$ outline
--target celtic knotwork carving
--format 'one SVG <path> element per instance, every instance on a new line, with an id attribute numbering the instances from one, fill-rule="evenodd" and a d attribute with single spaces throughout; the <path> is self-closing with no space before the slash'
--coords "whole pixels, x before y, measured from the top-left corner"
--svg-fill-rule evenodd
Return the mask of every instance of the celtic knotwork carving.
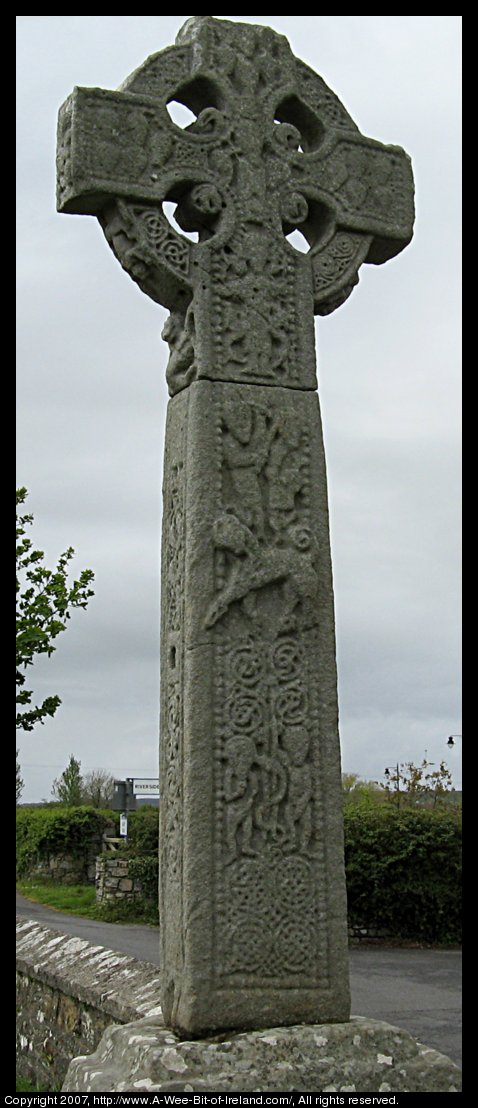
<path id="1" fill-rule="evenodd" d="M 316 938 L 313 921 L 310 917 L 306 918 L 295 913 L 287 919 L 282 920 L 278 925 L 275 938 L 276 956 L 283 973 L 305 973 L 310 963 L 310 951 L 314 949 Z"/>
<path id="2" fill-rule="evenodd" d="M 226 702 L 226 711 L 231 726 L 241 732 L 249 734 L 257 730 L 261 726 L 263 717 L 261 704 L 258 699 L 249 692 L 246 692 L 241 689 L 231 695 Z"/>
<path id="3" fill-rule="evenodd" d="M 253 973 L 270 965 L 273 948 L 274 937 L 272 931 L 263 918 L 255 920 L 250 918 L 242 921 L 232 933 L 230 943 L 231 949 L 229 967 L 229 972 L 239 971 Z"/>
<path id="4" fill-rule="evenodd" d="M 294 856 L 289 856 L 279 860 L 275 874 L 275 884 L 277 895 L 286 909 L 295 911 L 296 915 L 300 915 L 310 908 L 314 901 L 313 878 L 311 863 L 302 857 Z"/>
<path id="5" fill-rule="evenodd" d="M 319 938 L 316 911 L 316 893 L 311 862 L 296 856 L 284 856 L 275 848 L 271 850 L 266 849 L 260 859 L 242 859 L 229 866 L 224 876 L 224 909 L 223 954 L 221 964 L 221 974 L 227 976 L 241 973 L 256 981 L 276 979 L 277 983 L 286 980 L 289 974 L 311 974 L 311 952 L 316 951 Z"/>
<path id="6" fill-rule="evenodd" d="M 281 638 L 273 646 L 271 652 L 271 659 L 274 670 L 280 683 L 294 681 L 301 678 L 304 672 L 304 656 L 302 648 L 297 639 L 287 638 Z"/>
<path id="7" fill-rule="evenodd" d="M 166 554 L 169 568 L 167 583 L 167 595 L 168 627 L 170 631 L 179 631 L 181 627 L 181 614 L 183 598 L 183 584 L 182 575 L 184 559 L 184 508 L 183 487 L 184 477 L 182 465 L 173 465 L 171 468 L 168 501 L 166 508 L 165 533 Z"/>
<path id="8" fill-rule="evenodd" d="M 263 917 L 267 915 L 270 910 L 271 903 L 277 898 L 277 892 L 275 880 L 275 870 L 273 866 L 264 867 L 262 859 L 242 857 L 227 869 L 228 908 L 231 912 L 230 918 L 234 926 L 240 918 L 252 916 Z"/>
<path id="9" fill-rule="evenodd" d="M 220 800 L 217 817 L 217 878 L 219 923 L 220 975 L 248 974 L 253 980 L 285 980 L 291 970 L 284 965 L 279 937 L 296 902 L 313 927 L 318 907 L 312 877 L 317 840 L 315 797 L 317 785 L 310 738 L 313 728 L 308 691 L 308 661 L 302 629 L 315 624 L 306 611 L 317 584 L 313 563 L 316 551 L 309 515 L 309 464 L 303 424 L 293 415 L 236 395 L 231 387 L 224 391 L 216 437 L 221 477 L 219 489 L 222 510 L 211 529 L 215 552 L 215 596 L 209 607 L 206 624 L 216 629 L 221 648 L 215 659 L 222 703 L 216 707 L 216 747 L 217 787 Z M 267 941 L 260 944 L 254 939 L 257 924 L 267 929 Z M 246 960 L 246 938 L 255 945 L 254 966 Z M 303 965 L 300 945 L 293 953 L 290 964 Z M 270 598 L 273 621 L 267 617 Z"/>
<path id="10" fill-rule="evenodd" d="M 228 666 L 230 678 L 240 686 L 249 689 L 255 688 L 261 681 L 264 673 L 264 660 L 257 646 L 252 638 L 247 638 L 232 648 L 228 657 Z"/>
<path id="11" fill-rule="evenodd" d="M 158 209 L 148 208 L 139 208 L 135 207 L 132 212 L 139 220 L 144 229 L 146 240 L 158 256 L 162 256 L 169 264 L 184 274 L 189 273 L 189 249 L 188 244 L 172 231 L 165 217 Z"/>
<path id="12" fill-rule="evenodd" d="M 327 315 L 347 299 L 358 281 L 358 269 L 370 249 L 371 236 L 341 232 L 336 234 L 328 245 L 321 251 L 313 255 L 314 302 L 317 314 Z"/>
<path id="13" fill-rule="evenodd" d="M 275 711 L 280 722 L 286 726 L 293 726 L 304 722 L 306 709 L 306 696 L 304 688 L 298 683 L 289 685 L 284 688 L 279 689 L 275 701 Z"/>
<path id="14" fill-rule="evenodd" d="M 176 883 L 181 879 L 180 861 L 181 856 L 182 783 L 181 778 L 180 755 L 182 739 L 181 732 L 181 691 L 176 683 L 170 681 L 167 694 L 167 729 L 163 739 L 165 745 L 164 758 L 165 773 L 163 771 L 162 794 L 162 801 L 164 808 L 163 836 L 164 860 L 168 881 Z"/>
<path id="15" fill-rule="evenodd" d="M 190 244 L 172 229 L 159 206 L 140 205 L 123 201 L 118 201 L 102 209 L 99 219 L 108 242 L 124 269 L 140 286 L 153 299 L 174 309 L 178 300 L 182 303 L 190 299 L 189 271 L 190 267 Z M 165 297 L 165 274 L 167 273 L 168 291 Z"/>
<path id="16" fill-rule="evenodd" d="M 175 461 L 171 460 L 164 492 L 163 556 L 168 567 L 164 597 L 164 615 L 163 632 L 164 638 L 162 680 L 161 787 L 161 818 L 162 826 L 161 843 L 162 863 L 165 887 L 175 890 L 174 896 L 179 897 L 182 879 L 181 850 L 183 787 L 182 783 L 183 723 L 182 652 L 181 636 L 183 619 L 183 591 L 185 547 L 184 463 L 179 450 Z"/>

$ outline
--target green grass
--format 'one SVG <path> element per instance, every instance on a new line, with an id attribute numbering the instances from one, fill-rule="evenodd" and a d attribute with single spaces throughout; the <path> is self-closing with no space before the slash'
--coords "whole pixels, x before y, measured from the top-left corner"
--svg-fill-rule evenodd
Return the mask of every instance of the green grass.
<path id="1" fill-rule="evenodd" d="M 142 907 L 124 902 L 108 905 L 97 905 L 95 887 L 91 885 L 61 885 L 35 879 L 17 881 L 17 889 L 26 898 L 52 908 L 60 912 L 77 915 L 105 922 L 158 925 L 157 915 L 154 908 Z"/>
<path id="2" fill-rule="evenodd" d="M 33 1083 L 28 1079 L 17 1075 L 16 1082 L 16 1092 L 26 1092 L 31 1093 L 42 1092 L 49 1093 L 61 1090 L 59 1089 L 53 1089 L 49 1087 Z"/>
<path id="3" fill-rule="evenodd" d="M 57 885 L 36 879 L 35 881 L 17 881 L 17 887 L 20 893 L 27 898 L 46 905 L 59 911 L 94 918 L 97 907 L 96 900 L 95 887 L 88 885 Z"/>

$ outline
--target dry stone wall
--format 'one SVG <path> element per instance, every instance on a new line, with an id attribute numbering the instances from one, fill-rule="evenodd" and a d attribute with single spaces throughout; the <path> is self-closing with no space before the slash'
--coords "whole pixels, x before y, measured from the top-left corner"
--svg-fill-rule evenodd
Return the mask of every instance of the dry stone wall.
<path id="1" fill-rule="evenodd" d="M 42 858 L 38 857 L 35 863 L 30 866 L 28 872 L 29 877 L 42 877 L 56 883 L 68 885 L 81 884 L 95 884 L 96 856 L 101 847 L 101 840 L 97 839 L 91 846 L 86 857 L 75 857 L 72 853 L 49 854 Z"/>
<path id="2" fill-rule="evenodd" d="M 80 1055 L 89 1055 L 96 1049 L 106 1028 L 112 1024 L 125 1024 L 146 1016 L 157 1016 L 162 1011 L 159 1007 L 159 975 L 157 966 L 106 949 L 76 937 L 72 937 L 23 918 L 17 918 L 17 1074 L 53 1089 L 60 1087 L 72 1059 Z"/>
<path id="3" fill-rule="evenodd" d="M 103 854 L 96 859 L 96 899 L 98 903 L 118 902 L 118 900 L 131 902 L 141 898 L 143 894 L 141 882 L 130 875 L 129 860 L 116 855 L 109 855 Z"/>

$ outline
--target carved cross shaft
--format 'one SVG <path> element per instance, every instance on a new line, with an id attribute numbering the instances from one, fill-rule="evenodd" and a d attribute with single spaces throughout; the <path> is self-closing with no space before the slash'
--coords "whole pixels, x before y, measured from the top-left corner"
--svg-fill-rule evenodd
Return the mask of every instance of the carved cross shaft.
<path id="1" fill-rule="evenodd" d="M 363 137 L 334 94 L 315 73 L 293 56 L 286 40 L 267 28 L 193 16 L 179 33 L 175 46 L 149 58 L 116 92 L 77 88 L 59 112 L 58 207 L 63 212 L 96 214 L 118 260 L 144 292 L 171 311 L 163 333 L 171 348 L 167 376 L 169 392 L 164 466 L 161 627 L 161 759 L 160 912 L 163 1015 L 167 1024 L 184 1034 L 203 1035 L 214 1030 L 347 1020 L 350 1011 L 333 602 L 325 466 L 316 383 L 314 313 L 329 313 L 351 294 L 362 262 L 380 263 L 400 251 L 411 238 L 413 213 L 411 168 L 404 151 Z M 176 99 L 196 114 L 195 122 L 183 130 L 171 120 L 166 106 Z M 194 245 L 168 222 L 163 205 L 173 201 L 180 229 L 199 235 Z M 309 251 L 297 251 L 287 237 L 301 229 Z"/>

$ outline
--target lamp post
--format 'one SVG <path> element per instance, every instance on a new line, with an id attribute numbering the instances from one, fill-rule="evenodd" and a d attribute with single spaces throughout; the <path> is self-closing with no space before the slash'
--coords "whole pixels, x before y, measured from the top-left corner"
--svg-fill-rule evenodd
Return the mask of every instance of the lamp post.
<path id="1" fill-rule="evenodd" d="M 447 745 L 450 749 L 455 745 L 455 738 L 462 738 L 462 734 L 456 734 L 448 736 Z"/>
<path id="2" fill-rule="evenodd" d="M 400 806 L 400 766 L 397 762 L 395 769 L 395 780 L 397 795 L 397 808 L 401 807 Z M 394 780 L 389 768 L 385 768 L 384 775 L 387 780 L 387 788 L 390 784 L 390 779 Z"/>

